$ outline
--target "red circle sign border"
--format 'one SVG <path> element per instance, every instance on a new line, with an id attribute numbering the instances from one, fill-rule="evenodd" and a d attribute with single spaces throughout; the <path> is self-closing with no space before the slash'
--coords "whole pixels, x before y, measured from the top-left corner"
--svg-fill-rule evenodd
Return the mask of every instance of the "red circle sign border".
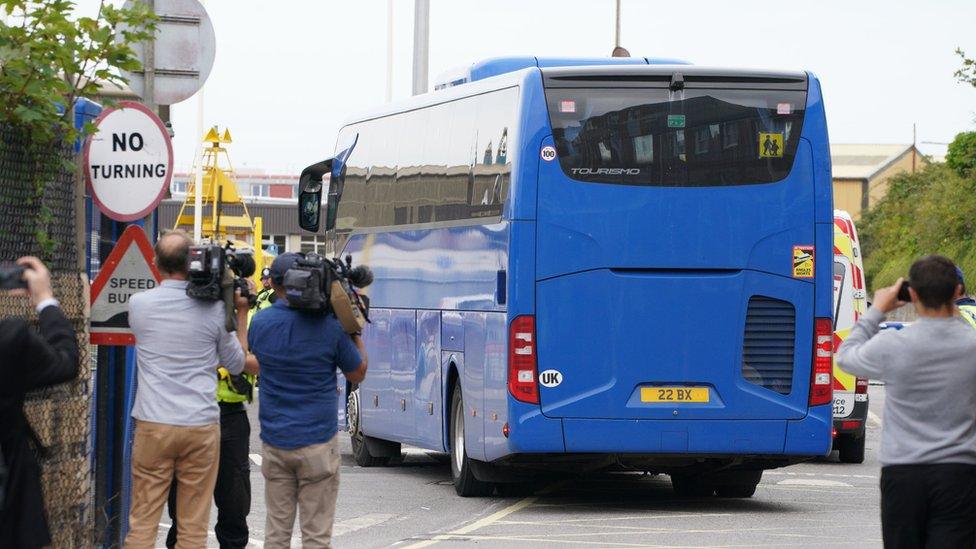
<path id="1" fill-rule="evenodd" d="M 160 118 L 143 104 L 135 101 L 120 101 L 116 107 L 104 109 L 94 121 L 96 128 L 102 120 L 115 111 L 126 109 L 133 109 L 138 110 L 148 115 L 160 130 L 164 137 L 167 146 L 168 162 L 166 179 L 158 195 L 148 207 L 136 214 L 126 215 L 120 214 L 109 209 L 101 202 L 94 190 L 90 174 L 90 149 L 93 136 L 87 136 L 83 152 L 83 165 L 86 187 L 94 202 L 103 213 L 114 220 L 122 222 L 134 221 L 144 217 L 158 206 L 170 185 L 172 177 L 174 157 L 172 142 L 166 129 Z"/>

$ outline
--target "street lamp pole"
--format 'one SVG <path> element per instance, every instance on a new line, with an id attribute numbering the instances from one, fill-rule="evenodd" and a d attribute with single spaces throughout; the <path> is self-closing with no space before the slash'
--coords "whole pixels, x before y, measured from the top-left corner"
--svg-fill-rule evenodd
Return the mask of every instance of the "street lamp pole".
<path id="1" fill-rule="evenodd" d="M 387 0 L 387 69 L 386 92 L 385 100 L 388 103 L 392 101 L 393 87 L 393 39 L 394 35 L 393 30 L 393 0 Z"/>
<path id="2" fill-rule="evenodd" d="M 621 17 L 621 0 L 616 0 L 615 21 L 615 30 L 614 47 L 618 49 L 621 45 L 620 37 Z"/>
<path id="3" fill-rule="evenodd" d="M 413 70 L 413 96 L 427 92 L 428 76 L 429 23 L 429 0 L 415 0 L 414 43 Z"/>

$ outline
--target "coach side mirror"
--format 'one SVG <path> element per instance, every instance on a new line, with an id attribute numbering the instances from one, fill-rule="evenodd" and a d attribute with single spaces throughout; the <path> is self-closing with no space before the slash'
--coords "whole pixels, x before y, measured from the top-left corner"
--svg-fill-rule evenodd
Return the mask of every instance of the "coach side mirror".
<path id="1" fill-rule="evenodd" d="M 333 161 L 331 158 L 307 167 L 303 171 L 299 180 L 299 189 L 298 206 L 299 224 L 302 229 L 312 232 L 318 232 L 320 224 L 321 206 L 323 183 L 323 176 L 331 173 Z M 330 207 L 333 201 L 329 200 Z"/>

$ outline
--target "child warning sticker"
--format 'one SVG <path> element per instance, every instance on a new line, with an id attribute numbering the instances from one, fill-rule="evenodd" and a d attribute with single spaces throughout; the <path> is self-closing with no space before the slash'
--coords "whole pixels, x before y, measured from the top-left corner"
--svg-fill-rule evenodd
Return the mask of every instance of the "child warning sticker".
<path id="1" fill-rule="evenodd" d="M 797 245 L 793 247 L 793 265 L 792 270 L 794 278 L 814 278 L 814 247 L 809 245 Z"/>
<path id="2" fill-rule="evenodd" d="M 783 137 L 783 133 L 769 133 L 759 132 L 759 158 L 781 158 L 784 156 Z"/>

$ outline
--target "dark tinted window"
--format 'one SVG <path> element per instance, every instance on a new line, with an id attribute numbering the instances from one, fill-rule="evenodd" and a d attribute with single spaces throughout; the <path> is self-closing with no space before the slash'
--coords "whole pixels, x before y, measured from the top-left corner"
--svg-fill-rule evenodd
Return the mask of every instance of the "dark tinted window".
<path id="1" fill-rule="evenodd" d="M 566 174 L 577 180 L 635 185 L 672 186 L 714 186 L 765 183 L 781 180 L 789 174 L 795 156 L 801 130 L 806 95 L 803 91 L 691 89 L 675 92 L 664 89 L 551 88 L 547 90 L 549 112 L 560 163 Z"/>
<path id="2" fill-rule="evenodd" d="M 344 229 L 438 222 L 499 216 L 508 192 L 511 167 L 509 140 L 514 131 L 517 108 L 517 88 L 511 88 L 347 126 L 340 134 L 339 143 L 351 142 L 352 136 L 359 133 L 358 143 L 348 161 L 342 197 L 339 203 L 337 229 Z"/>

